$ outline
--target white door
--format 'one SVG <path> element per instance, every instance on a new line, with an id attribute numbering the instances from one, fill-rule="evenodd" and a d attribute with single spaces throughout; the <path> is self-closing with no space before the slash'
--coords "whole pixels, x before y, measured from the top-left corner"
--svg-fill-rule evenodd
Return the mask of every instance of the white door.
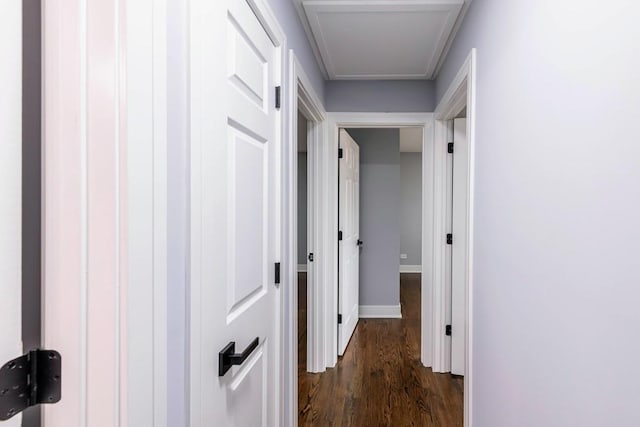
<path id="1" fill-rule="evenodd" d="M 280 307 L 279 289 L 275 282 L 275 263 L 279 261 L 278 161 L 280 149 L 279 132 L 280 114 L 275 105 L 276 87 L 280 80 L 279 51 L 245 0 L 207 1 L 192 2 L 192 146 L 192 317 L 192 358 L 191 426 L 254 427 L 279 425 L 279 385 L 278 376 L 280 338 L 277 331 Z"/>
<path id="2" fill-rule="evenodd" d="M 467 272 L 466 268 L 467 250 L 466 238 L 467 232 L 468 192 L 468 147 L 466 135 L 466 119 L 454 119 L 453 182 L 453 208 L 452 231 L 453 235 L 452 256 L 452 301 L 451 372 L 456 375 L 464 375 L 465 371 L 466 315 L 466 292 Z"/>
<path id="3" fill-rule="evenodd" d="M 344 129 L 340 129 L 339 144 L 342 151 L 342 157 L 339 161 L 339 190 L 340 194 L 339 217 L 339 226 L 343 237 L 339 242 L 339 299 L 338 354 L 343 355 L 357 324 L 359 316 L 359 255 L 361 243 L 359 233 L 359 146 Z"/>
<path id="4" fill-rule="evenodd" d="M 0 19 L 0 57 L 4 59 L 0 65 L 0 286 L 2 293 L 0 300 L 0 324 L 2 328 L 0 335 L 0 365 L 22 355 L 21 326 L 21 206 L 22 182 L 21 178 L 22 150 L 22 91 L 22 76 L 21 72 L 22 54 L 22 1 L 10 0 L 3 3 Z M 21 415 L 16 415 L 8 421 L 2 422 L 2 426 L 17 427 L 21 425 Z"/>

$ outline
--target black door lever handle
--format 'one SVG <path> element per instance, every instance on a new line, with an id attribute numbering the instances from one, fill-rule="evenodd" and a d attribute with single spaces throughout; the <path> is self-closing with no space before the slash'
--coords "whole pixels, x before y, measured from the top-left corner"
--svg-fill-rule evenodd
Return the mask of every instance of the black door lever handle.
<path id="1" fill-rule="evenodd" d="M 219 352 L 219 376 L 224 376 L 229 369 L 234 365 L 241 365 L 258 346 L 259 344 L 259 339 L 257 336 L 242 353 L 236 354 L 235 351 L 235 342 L 230 342 L 223 350 Z"/>
<path id="2" fill-rule="evenodd" d="M 357 245 L 360 246 L 364 245 L 363 244 L 363 241 L 358 239 L 357 241 Z"/>

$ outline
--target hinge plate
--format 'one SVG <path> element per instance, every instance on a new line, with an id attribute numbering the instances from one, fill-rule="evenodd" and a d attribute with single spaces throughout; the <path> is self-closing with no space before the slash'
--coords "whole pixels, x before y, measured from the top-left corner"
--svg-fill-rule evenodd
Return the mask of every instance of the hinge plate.
<path id="1" fill-rule="evenodd" d="M 340 314 L 338 314 L 338 324 L 342 324 L 342 315 Z"/>
<path id="2" fill-rule="evenodd" d="M 338 231 L 338 240 L 341 241 L 343 240 L 343 233 L 342 231 Z"/>
<path id="3" fill-rule="evenodd" d="M 339 148 L 338 153 L 338 157 L 339 159 L 343 158 L 343 149 L 341 148 Z"/>
<path id="4" fill-rule="evenodd" d="M 308 258 L 309 261 L 312 262 L 314 261 L 314 255 L 313 253 L 309 253 Z"/>
<path id="5" fill-rule="evenodd" d="M 280 284 L 280 277 L 281 273 L 280 268 L 280 262 L 276 262 L 275 265 L 275 274 L 274 280 L 275 284 Z"/>
<path id="6" fill-rule="evenodd" d="M 0 368 L 0 421 L 6 420 L 28 408 L 40 404 L 50 404 L 60 401 L 61 395 L 61 356 L 57 351 L 49 350 L 33 350 L 26 354 L 10 361 Z"/>
<path id="7" fill-rule="evenodd" d="M 449 153 L 453 153 L 454 151 L 454 144 L 453 142 L 449 142 L 447 146 L 447 152 Z"/>
<path id="8" fill-rule="evenodd" d="M 452 334 L 452 325 L 446 325 L 445 328 L 445 335 L 447 336 L 451 336 Z"/>
<path id="9" fill-rule="evenodd" d="M 448 245 L 452 245 L 453 237 L 451 233 L 448 233 L 446 236 L 446 242 Z"/>
<path id="10" fill-rule="evenodd" d="M 277 86 L 275 89 L 275 107 L 276 109 L 280 109 L 281 105 L 281 86 Z"/>

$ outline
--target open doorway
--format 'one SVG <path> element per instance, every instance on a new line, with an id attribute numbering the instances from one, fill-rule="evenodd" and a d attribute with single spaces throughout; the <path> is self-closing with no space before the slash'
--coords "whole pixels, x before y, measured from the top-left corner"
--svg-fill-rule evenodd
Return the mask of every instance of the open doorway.
<path id="1" fill-rule="evenodd" d="M 308 295 L 307 291 L 309 267 L 312 257 L 308 244 L 309 238 L 308 216 L 310 212 L 308 208 L 310 201 L 308 195 L 310 182 L 308 178 L 309 163 L 307 134 L 308 128 L 308 121 L 298 107 L 297 134 L 297 251 L 297 316 L 298 332 L 297 336 L 298 342 L 298 374 L 302 373 L 307 371 L 307 355 L 308 351 L 307 328 L 307 311 Z"/>
<path id="2" fill-rule="evenodd" d="M 300 376 L 299 425 L 315 425 L 326 423 L 337 425 L 377 425 L 384 422 L 390 425 L 461 425 L 463 414 L 463 381 L 447 374 L 439 374 L 424 365 L 422 360 L 423 288 L 422 272 L 423 248 L 433 242 L 429 238 L 423 240 L 423 219 L 428 211 L 423 205 L 423 182 L 433 171 L 422 151 L 425 132 L 433 131 L 422 126 L 396 126 L 371 123 L 371 126 L 338 126 L 338 266 L 338 361 L 332 368 L 321 374 Z M 350 249 L 358 247 L 358 272 L 354 289 L 353 277 L 348 272 Z M 353 295 L 357 296 L 355 325 L 352 336 L 349 328 Z M 408 148 L 406 139 L 415 140 L 413 149 Z M 432 321 L 427 310 L 427 322 Z"/>

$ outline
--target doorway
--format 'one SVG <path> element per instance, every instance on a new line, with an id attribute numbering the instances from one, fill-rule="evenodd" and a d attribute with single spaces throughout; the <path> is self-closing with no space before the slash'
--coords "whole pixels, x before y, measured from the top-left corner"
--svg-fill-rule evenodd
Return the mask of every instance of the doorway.
<path id="1" fill-rule="evenodd" d="M 422 167 L 423 155 L 424 126 L 402 127 L 393 124 L 383 125 L 374 122 L 357 126 L 339 126 L 339 170 L 339 234 L 349 225 L 344 223 L 343 206 L 347 186 L 343 185 L 343 162 L 348 162 L 350 157 L 345 151 L 345 142 L 358 144 L 359 150 L 359 240 L 363 242 L 360 254 L 360 271 L 358 311 L 359 321 L 345 348 L 338 347 L 339 358 L 336 364 L 320 375 L 305 375 L 300 378 L 299 425 L 330 423 L 337 425 L 409 424 L 455 426 L 462 425 L 463 381 L 448 374 L 438 374 L 423 365 L 421 348 L 422 298 L 422 244 L 429 241 L 417 240 L 420 251 L 408 249 L 408 243 L 401 251 L 400 210 L 402 203 L 400 131 L 406 128 L 416 129 L 419 150 L 409 156 L 417 157 L 417 187 L 409 197 L 417 195 L 417 223 L 412 232 L 422 235 L 422 217 L 429 212 L 423 211 L 423 176 L 429 177 L 431 169 Z M 349 293 L 341 271 L 345 261 L 338 261 L 339 269 L 338 300 Z M 402 250 L 407 253 L 406 259 L 419 259 L 417 266 L 400 268 Z M 338 241 L 339 255 L 345 243 L 344 236 Z"/>

